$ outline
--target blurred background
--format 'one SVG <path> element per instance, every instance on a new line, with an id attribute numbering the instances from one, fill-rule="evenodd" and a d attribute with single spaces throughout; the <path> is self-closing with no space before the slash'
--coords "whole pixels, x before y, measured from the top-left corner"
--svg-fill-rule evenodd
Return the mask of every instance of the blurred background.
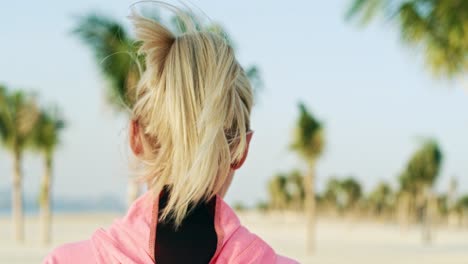
<path id="1" fill-rule="evenodd" d="M 193 0 L 189 5 L 208 16 L 204 28 L 224 32 L 252 81 L 256 94 L 256 105 L 253 111 L 252 126 L 255 132 L 247 162 L 238 172 L 225 200 L 239 212 L 244 224 L 267 241 L 280 253 L 307 263 L 468 263 L 468 2 L 463 0 L 377 0 L 291 1 L 216 1 Z M 54 247 L 62 243 L 88 238 L 96 228 L 106 226 L 124 213 L 128 204 L 143 190 L 129 181 L 133 161 L 127 146 L 128 112 L 126 108 L 133 100 L 126 95 L 126 90 L 138 81 L 133 33 L 127 18 L 133 1 L 98 0 L 48 1 L 10 1 L 3 4 L 0 26 L 0 263 L 38 263 Z M 183 28 L 176 28 L 178 19 L 158 10 L 157 5 L 146 3 L 136 5 L 144 13 L 183 33 Z"/>

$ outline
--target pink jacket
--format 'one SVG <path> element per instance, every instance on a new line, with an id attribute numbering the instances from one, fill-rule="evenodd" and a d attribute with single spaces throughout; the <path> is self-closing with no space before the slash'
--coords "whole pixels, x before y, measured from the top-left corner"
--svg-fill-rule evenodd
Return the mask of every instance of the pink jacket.
<path id="1" fill-rule="evenodd" d="M 158 203 L 149 191 L 133 203 L 125 217 L 117 220 L 107 230 L 101 229 L 97 230 L 89 240 L 62 245 L 51 252 L 44 260 L 43 264 L 73 264 L 77 263 L 116 264 L 145 264 L 154 263 L 154 251 L 155 233 L 157 221 Z M 277 255 L 273 249 L 257 236 L 251 233 L 242 225 L 232 209 L 219 197 L 217 197 L 215 212 L 215 228 L 218 238 L 218 245 L 210 264 L 219 263 L 242 264 L 253 263 L 264 264 L 288 264 L 299 263 L 293 260 Z"/>

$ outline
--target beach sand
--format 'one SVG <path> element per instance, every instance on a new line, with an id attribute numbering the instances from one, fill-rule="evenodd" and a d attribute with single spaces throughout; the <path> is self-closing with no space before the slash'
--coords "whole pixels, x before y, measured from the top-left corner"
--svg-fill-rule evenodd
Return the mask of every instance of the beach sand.
<path id="1" fill-rule="evenodd" d="M 433 242 L 429 245 L 424 245 L 421 241 L 421 232 L 416 226 L 405 233 L 401 233 L 397 225 L 393 225 L 363 222 L 353 222 L 342 220 L 319 219 L 317 226 L 317 241 L 316 252 L 310 256 L 305 253 L 305 220 L 302 216 L 293 214 L 282 215 L 278 214 L 261 214 L 257 212 L 245 212 L 240 214 L 241 220 L 252 232 L 256 233 L 269 243 L 279 253 L 296 259 L 303 263 L 332 264 L 350 263 L 363 264 L 420 264 L 468 264 L 468 229 L 458 229 L 440 228 L 436 229 Z M 26 241 L 22 246 L 11 241 L 10 219 L 6 216 L 0 217 L 0 264 L 23 264 L 40 263 L 44 256 L 54 247 L 62 243 L 80 240 L 88 238 L 96 228 L 108 226 L 119 215 L 109 214 L 59 214 L 54 217 L 53 242 L 50 246 L 40 246 L 38 225 L 36 217 L 27 217 L 26 226 Z"/>

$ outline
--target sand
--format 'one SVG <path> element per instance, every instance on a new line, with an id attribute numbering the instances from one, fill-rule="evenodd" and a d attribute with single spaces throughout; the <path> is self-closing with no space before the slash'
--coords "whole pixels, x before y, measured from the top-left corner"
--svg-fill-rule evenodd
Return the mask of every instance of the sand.
<path id="1" fill-rule="evenodd" d="M 421 264 L 468 264 L 468 229 L 460 229 L 438 228 L 435 233 L 434 240 L 430 245 L 424 245 L 421 241 L 421 236 L 419 228 L 415 227 L 402 234 L 397 226 L 365 222 L 350 222 L 345 220 L 327 219 L 320 219 L 317 225 L 317 245 L 315 254 L 310 256 L 305 253 L 305 219 L 301 216 L 292 214 L 286 215 L 271 214 L 265 215 L 254 212 L 240 213 L 241 220 L 253 232 L 258 234 L 280 253 L 296 259 L 303 263 L 337 264 L 341 263 L 376 264 Z M 35 263 L 41 263 L 42 258 L 54 247 L 59 244 L 88 238 L 96 228 L 108 226 L 118 214 L 60 214 L 54 217 L 53 242 L 50 246 L 40 246 L 37 217 L 28 217 L 26 223 L 26 241 L 22 246 L 11 241 L 10 220 L 6 217 L 0 217 L 0 263 L 24 264 Z"/>

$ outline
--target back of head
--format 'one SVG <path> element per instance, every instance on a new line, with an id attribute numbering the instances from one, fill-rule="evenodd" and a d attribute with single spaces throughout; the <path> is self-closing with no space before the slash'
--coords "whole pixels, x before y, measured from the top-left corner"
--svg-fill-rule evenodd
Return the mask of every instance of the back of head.
<path id="1" fill-rule="evenodd" d="M 144 177 L 156 193 L 160 192 L 165 185 L 170 187 L 170 195 L 167 205 L 160 216 L 162 220 L 172 219 L 177 227 L 186 215 L 190 205 L 206 201 L 219 192 L 231 169 L 231 165 L 239 161 L 247 149 L 246 134 L 249 129 L 250 115 L 253 97 L 250 84 L 244 71 L 237 61 L 232 48 L 221 34 L 201 29 L 193 14 L 165 4 L 174 12 L 187 30 L 177 37 L 167 28 L 157 22 L 134 13 L 131 17 L 134 25 L 137 38 L 141 45 L 140 52 L 145 58 L 145 69 L 136 91 L 136 100 L 133 110 L 133 119 L 138 121 L 144 141 L 144 154 L 141 158 L 145 168 Z"/>

